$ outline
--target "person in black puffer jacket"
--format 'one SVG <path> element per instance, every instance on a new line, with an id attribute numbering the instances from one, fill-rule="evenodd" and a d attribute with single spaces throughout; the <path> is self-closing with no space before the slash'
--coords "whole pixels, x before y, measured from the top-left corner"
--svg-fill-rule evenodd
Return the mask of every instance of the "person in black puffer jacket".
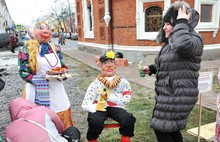
<path id="1" fill-rule="evenodd" d="M 157 39 L 158 43 L 164 43 L 160 51 L 155 59 L 155 64 L 147 66 L 143 66 L 142 69 L 146 75 L 156 74 L 155 91 L 156 92 L 155 103 L 152 116 L 150 123 L 151 128 L 154 129 L 158 142 L 183 142 L 182 135 L 180 131 L 186 127 L 188 117 L 191 111 L 194 107 L 198 99 L 198 81 L 200 65 L 202 58 L 204 44 L 201 35 L 197 33 L 194 29 L 199 21 L 199 15 L 197 11 L 191 8 L 186 2 L 182 1 L 177 1 L 169 8 L 163 18 L 163 24 L 161 29 L 158 34 Z"/>

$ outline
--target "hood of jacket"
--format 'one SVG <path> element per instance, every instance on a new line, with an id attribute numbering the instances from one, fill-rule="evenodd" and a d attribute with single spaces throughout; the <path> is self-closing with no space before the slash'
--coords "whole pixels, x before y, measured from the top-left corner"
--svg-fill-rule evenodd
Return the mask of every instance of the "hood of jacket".
<path id="1" fill-rule="evenodd" d="M 11 121 L 14 121 L 18 119 L 23 117 L 26 113 L 33 108 L 37 107 L 38 106 L 34 103 L 28 100 L 27 100 L 21 98 L 17 98 L 11 102 L 9 108 L 9 112 L 11 117 Z"/>
<path id="2" fill-rule="evenodd" d="M 188 21 L 189 31 L 193 31 L 197 25 L 199 21 L 199 14 L 196 10 L 191 8 L 188 3 L 187 3 L 183 1 L 175 1 L 177 2 L 173 3 L 167 11 L 167 12 L 164 16 L 163 20 L 162 25 L 159 31 L 156 39 L 158 44 L 162 43 L 167 41 L 167 38 L 165 36 L 165 31 L 163 29 L 164 23 L 168 21 L 163 21 L 168 19 L 167 18 L 167 17 L 170 18 L 168 17 L 172 18 L 169 20 L 174 22 L 171 23 L 175 23 L 177 17 L 178 11 L 178 9 L 182 7 L 184 5 L 186 9 L 187 14 L 188 13 L 191 13 L 190 19 Z M 177 14 L 173 14 L 174 11 Z M 169 14 L 173 13 L 172 14 L 172 15 Z M 175 26 L 175 24 L 172 25 Z"/>

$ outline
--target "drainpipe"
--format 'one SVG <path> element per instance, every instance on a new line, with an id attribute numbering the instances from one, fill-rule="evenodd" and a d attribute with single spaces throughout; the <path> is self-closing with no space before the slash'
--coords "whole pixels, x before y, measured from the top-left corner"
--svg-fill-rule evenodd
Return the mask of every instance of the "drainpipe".
<path id="1" fill-rule="evenodd" d="M 105 0 L 105 14 L 104 19 L 107 26 L 107 28 L 111 19 L 109 11 L 109 0 Z"/>
<path id="2" fill-rule="evenodd" d="M 110 25 L 110 30 L 111 34 L 110 32 L 111 36 L 110 38 L 111 38 L 112 51 L 114 51 L 113 37 L 113 20 L 109 21 L 111 22 Z M 112 13 L 112 7 L 113 9 L 112 4 L 112 0 L 110 0 L 110 4 L 109 5 L 111 9 L 110 10 L 110 15 L 114 15 Z"/>
<path id="3" fill-rule="evenodd" d="M 108 27 L 108 32 L 109 32 L 109 28 L 108 25 L 109 27 L 109 25 L 111 18 L 109 10 L 109 5 L 110 7 L 109 2 L 109 0 L 105 0 L 105 14 L 104 18 L 103 18 L 105 22 L 107 27 Z M 109 36 L 108 39 L 108 44 L 109 42 L 110 40 L 112 42 L 112 24 L 110 24 L 111 25 L 110 30 L 111 34 L 110 32 L 110 38 L 111 38 L 109 41 Z M 113 46 L 112 44 L 112 49 L 114 52 Z M 111 3 L 111 0 L 110 1 Z"/>

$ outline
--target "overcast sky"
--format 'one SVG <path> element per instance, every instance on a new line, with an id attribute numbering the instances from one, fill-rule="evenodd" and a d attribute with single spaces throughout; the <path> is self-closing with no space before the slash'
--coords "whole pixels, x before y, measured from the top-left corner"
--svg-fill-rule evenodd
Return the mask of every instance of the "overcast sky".
<path id="1" fill-rule="evenodd" d="M 51 8 L 54 3 L 54 0 L 5 0 L 6 4 L 12 19 L 15 23 L 15 24 L 19 24 L 30 25 L 34 19 L 35 20 L 37 18 L 46 14 L 48 14 L 49 8 Z"/>

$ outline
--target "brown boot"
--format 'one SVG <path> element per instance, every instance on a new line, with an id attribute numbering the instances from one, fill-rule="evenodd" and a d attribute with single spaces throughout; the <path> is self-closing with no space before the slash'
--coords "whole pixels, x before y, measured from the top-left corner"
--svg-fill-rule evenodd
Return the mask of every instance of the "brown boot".
<path id="1" fill-rule="evenodd" d="M 97 138 L 96 140 L 88 140 L 88 142 L 98 142 Z"/>
<path id="2" fill-rule="evenodd" d="M 131 142 L 130 139 L 131 138 L 127 136 L 123 136 L 122 134 L 121 138 L 121 142 Z"/>

